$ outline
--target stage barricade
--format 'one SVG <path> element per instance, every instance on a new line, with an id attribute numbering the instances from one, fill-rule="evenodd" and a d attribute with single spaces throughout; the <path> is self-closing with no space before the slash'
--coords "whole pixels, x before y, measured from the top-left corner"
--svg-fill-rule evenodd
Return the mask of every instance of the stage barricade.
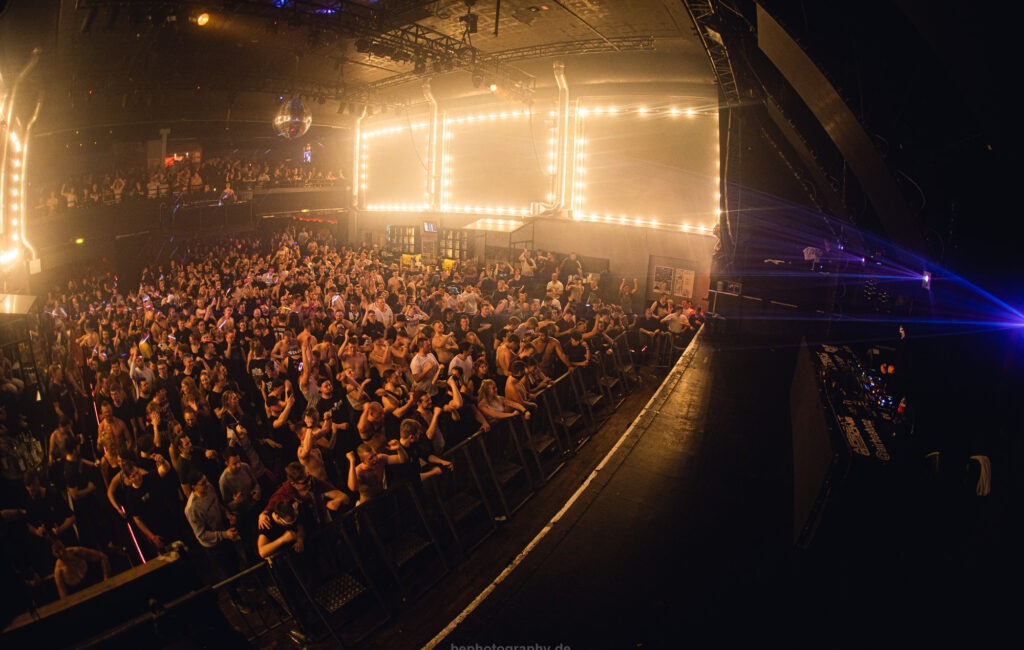
<path id="1" fill-rule="evenodd" d="M 271 583 L 267 591 L 280 609 L 287 613 L 298 631 L 308 639 L 332 639 L 341 646 L 356 644 L 389 620 L 393 611 L 389 598 L 387 571 L 373 551 L 373 543 L 360 532 L 357 509 L 353 509 L 307 537 L 303 552 L 297 553 L 290 549 L 268 558 L 265 563 Z M 218 585 L 218 589 L 228 589 L 235 578 Z M 236 592 L 245 593 L 244 588 Z"/>
<path id="2" fill-rule="evenodd" d="M 610 404 L 606 401 L 604 392 L 599 383 L 599 379 L 597 361 L 592 353 L 590 362 L 586 366 L 574 367 L 570 375 L 573 380 L 573 390 L 576 401 L 583 407 L 583 411 L 588 423 L 591 433 L 595 433 L 604 423 L 611 412 L 609 408 Z"/>
<path id="3" fill-rule="evenodd" d="M 492 423 L 489 430 L 483 432 L 478 448 L 490 479 L 491 493 L 496 502 L 500 504 L 501 517 L 510 517 L 534 495 L 535 479 L 528 473 L 526 459 L 520 436 L 509 425 L 507 419 Z"/>
<path id="4" fill-rule="evenodd" d="M 537 489 L 564 466 L 566 459 L 566 450 L 548 421 L 539 417 L 536 412 L 531 412 L 531 419 L 517 418 L 509 419 L 509 425 L 513 430 L 514 434 L 522 440 L 522 445 L 528 456 L 530 471 L 534 477 L 534 484 Z"/>
<path id="5" fill-rule="evenodd" d="M 594 358 L 595 364 L 595 383 L 604 396 L 606 408 L 613 412 L 618 408 L 625 399 L 628 393 L 627 384 L 617 366 L 615 357 L 617 344 L 613 343 L 608 353 L 597 354 Z"/>
<path id="6" fill-rule="evenodd" d="M 556 379 L 546 392 L 544 402 L 544 407 L 547 414 L 552 428 L 560 431 L 563 438 L 566 442 L 567 448 L 575 450 L 587 441 L 592 433 L 591 423 L 585 415 L 585 408 L 576 401 L 574 382 L 571 373 L 567 372 Z"/>
<path id="7" fill-rule="evenodd" d="M 402 602 L 415 599 L 449 572 L 449 564 L 435 530 L 443 518 L 436 508 L 427 509 L 420 496 L 422 484 L 403 481 L 389 487 L 384 493 L 354 508 L 355 523 L 363 549 L 368 541 L 374 561 L 386 569 L 386 588 Z"/>
<path id="8" fill-rule="evenodd" d="M 638 347 L 641 335 L 636 330 L 628 330 L 615 337 L 613 347 L 612 366 L 622 383 L 624 392 L 627 394 L 639 385 L 640 379 L 637 367 L 640 361 L 638 352 L 640 348 Z"/>
<path id="9" fill-rule="evenodd" d="M 424 484 L 427 497 L 436 503 L 444 520 L 447 531 L 456 546 L 459 557 L 466 557 L 496 530 L 495 518 L 501 505 L 495 505 L 488 497 L 484 481 L 489 479 L 489 471 L 479 450 L 482 441 L 483 431 L 479 430 L 465 440 L 445 451 L 445 458 L 453 463 L 454 467 L 452 471 L 443 471 L 440 476 L 429 478 Z"/>

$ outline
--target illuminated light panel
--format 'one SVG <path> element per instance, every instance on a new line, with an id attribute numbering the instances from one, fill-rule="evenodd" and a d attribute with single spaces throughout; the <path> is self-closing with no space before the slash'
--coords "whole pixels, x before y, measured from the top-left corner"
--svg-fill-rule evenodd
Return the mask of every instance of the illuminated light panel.
<path id="1" fill-rule="evenodd" d="M 442 199 L 440 205 L 440 212 L 448 213 L 491 214 L 513 216 L 528 216 L 530 212 L 529 208 L 474 206 L 453 206 L 448 202 L 451 196 L 449 189 L 452 184 L 451 154 L 446 153 L 442 155 L 441 175 Z M 443 133 L 442 138 L 447 141 L 453 140 L 453 132 L 448 129 L 449 125 L 482 122 L 489 120 L 530 118 L 533 112 L 529 110 L 508 111 L 472 114 L 444 118 L 442 123 Z M 551 128 L 552 137 L 548 139 L 551 147 L 550 156 L 552 160 L 557 160 L 557 141 L 554 135 L 557 130 Z M 547 167 L 549 175 L 554 176 L 556 172 L 555 164 Z M 556 111 L 550 111 L 549 115 L 553 117 L 557 116 Z"/>
<path id="2" fill-rule="evenodd" d="M 361 133 L 359 146 L 360 150 L 360 181 L 359 189 L 364 198 L 369 186 L 368 175 L 370 139 L 393 135 L 405 132 L 410 132 L 428 128 L 431 123 L 424 121 L 381 128 L 366 131 Z M 429 206 L 406 202 L 408 203 L 368 204 L 365 209 L 371 211 L 382 211 L 415 212 L 427 210 Z M 429 178 L 427 178 L 428 189 L 425 194 L 429 196 Z"/>
<path id="3" fill-rule="evenodd" d="M 586 173 L 585 162 L 587 157 L 584 148 L 587 139 L 581 136 L 576 139 L 577 151 L 573 185 L 574 191 L 572 216 L 574 220 L 658 229 L 679 230 L 709 235 L 713 234 L 713 227 L 688 223 L 681 224 L 663 223 L 657 218 L 644 218 L 627 215 L 614 216 L 593 214 L 584 211 L 585 198 L 582 191 L 587 186 L 583 179 Z M 592 116 L 610 117 L 630 114 L 641 115 L 664 115 L 677 116 L 683 114 L 690 116 L 701 115 L 700 111 L 692 107 L 682 110 L 678 107 L 656 108 L 641 106 L 635 108 L 611 107 L 577 108 L 577 115 L 581 117 Z M 713 194 L 715 202 L 720 204 L 712 211 L 716 218 L 721 216 L 721 201 L 720 184 L 717 175 L 713 180 L 715 189 Z M 720 170 L 720 155 L 715 156 L 715 166 Z M 706 113 L 718 120 L 718 114 L 716 110 Z M 716 138 L 714 148 L 716 152 L 720 151 Z"/>

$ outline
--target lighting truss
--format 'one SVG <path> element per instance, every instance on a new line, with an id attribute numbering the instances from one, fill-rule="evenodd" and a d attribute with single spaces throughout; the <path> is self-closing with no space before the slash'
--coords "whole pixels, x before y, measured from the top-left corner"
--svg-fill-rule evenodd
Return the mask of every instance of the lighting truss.
<path id="1" fill-rule="evenodd" d="M 480 72 L 489 78 L 500 79 L 522 99 L 527 102 L 535 87 L 535 78 L 505 63 L 503 59 L 485 54 L 468 42 L 415 22 L 431 15 L 427 7 L 437 3 L 432 0 L 396 0 L 372 5 L 346 0 L 238 0 L 230 3 L 230 12 L 276 20 L 284 20 L 293 25 L 305 27 L 322 32 L 333 32 L 350 38 L 365 39 L 370 47 L 383 46 L 405 61 L 425 60 L 444 62 L 446 68 Z M 75 7 L 80 11 L 93 11 L 99 8 L 124 8 L 140 14 L 159 15 L 206 7 L 208 3 L 187 1 L 177 3 L 118 0 L 79 0 Z M 328 98 L 347 98 L 372 95 L 376 90 L 422 76 L 413 73 L 396 75 L 396 82 L 384 81 L 346 92 L 339 85 L 332 92 L 310 87 L 304 92 L 291 89 L 294 93 L 318 97 L 325 94 Z"/>

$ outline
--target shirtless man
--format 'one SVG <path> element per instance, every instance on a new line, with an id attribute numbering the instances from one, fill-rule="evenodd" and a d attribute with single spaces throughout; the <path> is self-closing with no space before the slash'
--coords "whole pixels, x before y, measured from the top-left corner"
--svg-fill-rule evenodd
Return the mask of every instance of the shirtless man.
<path id="1" fill-rule="evenodd" d="M 111 565 L 108 557 L 102 552 L 82 546 L 73 546 L 67 547 L 57 539 L 52 546 L 52 552 L 56 560 L 53 574 L 56 587 L 60 598 L 65 599 L 71 594 L 109 578 L 111 574 Z"/>

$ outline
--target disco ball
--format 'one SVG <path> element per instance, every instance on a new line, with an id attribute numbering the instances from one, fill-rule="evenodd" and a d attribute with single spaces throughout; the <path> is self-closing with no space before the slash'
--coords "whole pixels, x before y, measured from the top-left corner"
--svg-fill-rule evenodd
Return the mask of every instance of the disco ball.
<path id="1" fill-rule="evenodd" d="M 281 105 L 273 120 L 273 124 L 275 131 L 278 135 L 288 139 L 295 139 L 304 135 L 310 127 L 312 122 L 312 113 L 299 99 L 290 99 Z"/>

